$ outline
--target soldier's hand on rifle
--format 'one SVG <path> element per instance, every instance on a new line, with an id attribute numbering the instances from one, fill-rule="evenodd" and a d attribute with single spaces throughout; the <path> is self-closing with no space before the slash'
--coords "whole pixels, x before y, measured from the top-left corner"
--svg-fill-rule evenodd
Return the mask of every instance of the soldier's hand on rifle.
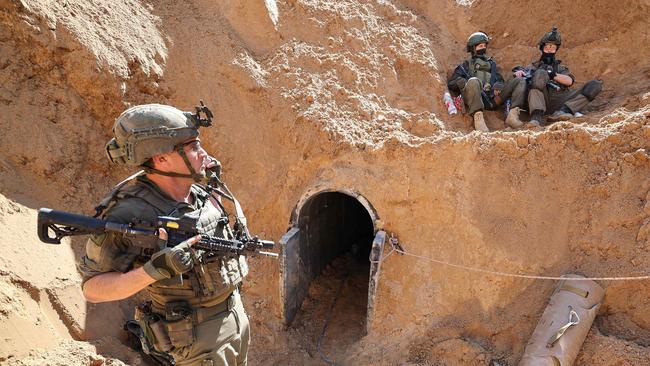
<path id="1" fill-rule="evenodd" d="M 146 273 L 154 279 L 159 280 L 171 278 L 188 271 L 193 267 L 192 257 L 189 251 L 191 246 L 199 241 L 201 237 L 197 235 L 173 247 L 167 247 L 153 254 L 150 260 L 144 264 L 143 268 Z M 159 236 L 161 240 L 167 240 L 167 232 L 163 229 L 159 229 Z"/>
<path id="2" fill-rule="evenodd" d="M 490 83 L 485 83 L 483 87 L 483 89 L 486 93 L 490 91 L 492 87 Z"/>
<path id="3" fill-rule="evenodd" d="M 524 77 L 526 73 L 525 72 L 524 70 L 520 69 L 518 70 L 517 70 L 512 74 L 516 77 Z"/>

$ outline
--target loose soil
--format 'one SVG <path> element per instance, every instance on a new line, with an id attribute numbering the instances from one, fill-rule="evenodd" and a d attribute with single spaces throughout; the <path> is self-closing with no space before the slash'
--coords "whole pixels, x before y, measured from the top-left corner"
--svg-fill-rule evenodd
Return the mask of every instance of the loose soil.
<path id="1" fill-rule="evenodd" d="M 103 195 L 132 171 L 109 164 L 103 153 L 115 118 L 128 106 L 144 103 L 168 103 L 190 111 L 202 98 L 215 114 L 215 127 L 201 131 L 203 144 L 224 164 L 224 178 L 244 205 L 253 233 L 278 241 L 286 231 L 297 203 L 320 191 L 355 192 L 369 201 L 378 216 L 375 227 L 395 235 L 407 251 L 421 256 L 502 272 L 556 275 L 572 272 L 592 276 L 644 276 L 650 256 L 650 56 L 647 0 L 541 1 L 305 0 L 255 1 L 86 0 L 80 1 L 0 0 L 0 193 L 0 365 L 147 365 L 151 362 L 130 349 L 121 325 L 132 316 L 134 300 L 95 305 L 84 302 L 74 261 L 83 251 L 84 239 L 74 239 L 55 247 L 39 242 L 35 231 L 37 208 L 50 207 L 88 214 Z M 242 291 L 253 329 L 250 365 L 322 365 L 316 342 L 331 314 L 321 349 L 334 362 L 347 365 L 516 365 L 553 289 L 554 283 L 477 274 L 394 254 L 382 263 L 371 330 L 364 334 L 368 267 L 352 265 L 346 256 L 335 260 L 314 280 L 293 325 L 286 329 L 282 322 L 279 266 L 270 259 L 251 258 L 252 272 Z M 442 101 L 447 76 L 464 57 L 466 36 L 479 29 L 491 34 L 490 51 L 506 76 L 514 65 L 527 64 L 539 56 L 537 41 L 555 24 L 562 33 L 563 43 L 558 55 L 577 77 L 577 87 L 591 79 L 604 80 L 604 90 L 580 118 L 533 130 L 505 129 L 502 111 L 487 112 L 490 133 L 473 132 L 469 115 L 448 116 Z M 650 281 L 607 282 L 600 283 L 607 288 L 605 300 L 575 364 L 581 366 L 650 365 Z"/>

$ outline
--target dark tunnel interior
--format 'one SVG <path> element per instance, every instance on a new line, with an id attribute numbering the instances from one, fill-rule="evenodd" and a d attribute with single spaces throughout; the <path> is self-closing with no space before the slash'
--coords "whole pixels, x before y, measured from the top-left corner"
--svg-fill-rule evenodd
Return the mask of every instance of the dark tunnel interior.
<path id="1" fill-rule="evenodd" d="M 374 220 L 376 216 L 375 212 L 361 203 L 360 198 L 339 192 L 324 192 L 311 197 L 297 210 L 292 226 L 282 238 L 283 252 L 281 263 L 282 280 L 283 312 L 285 325 L 304 339 L 308 353 L 312 354 L 314 349 L 328 353 L 343 349 L 353 344 L 367 334 L 370 306 L 374 304 L 375 277 L 370 284 L 371 266 L 369 258 L 375 238 Z"/>
<path id="2" fill-rule="evenodd" d="M 365 334 L 368 312 L 368 301 L 370 266 L 369 258 L 374 237 L 374 222 L 369 212 L 356 198 L 339 192 L 329 192 L 316 195 L 306 202 L 300 211 L 298 220 L 299 238 L 295 246 L 296 266 L 300 270 L 294 275 L 300 278 L 287 278 L 288 284 L 294 287 L 290 292 L 288 301 L 296 312 L 293 328 L 309 337 L 315 342 L 319 333 L 321 338 L 325 337 L 326 323 L 328 333 L 335 335 L 322 342 L 330 347 L 345 347 L 353 343 Z M 324 319 L 331 319 L 329 323 Z"/>
<path id="3" fill-rule="evenodd" d="M 326 266 L 336 258 L 346 253 L 353 257 L 357 265 L 369 267 L 369 258 L 374 232 L 374 228 L 372 220 L 366 208 L 355 198 L 339 192 L 327 192 L 315 196 L 302 208 L 298 222 L 302 233 L 301 240 L 301 252 L 309 255 L 307 259 L 311 264 L 311 278 L 318 276 Z"/>

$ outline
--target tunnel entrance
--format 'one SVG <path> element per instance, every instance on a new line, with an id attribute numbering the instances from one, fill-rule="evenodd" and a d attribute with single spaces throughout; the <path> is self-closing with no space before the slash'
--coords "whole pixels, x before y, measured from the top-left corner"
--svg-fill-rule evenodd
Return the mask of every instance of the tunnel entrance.
<path id="1" fill-rule="evenodd" d="M 317 337 L 322 331 L 324 324 L 329 321 L 327 333 L 339 343 L 351 344 L 367 333 L 374 306 L 376 283 L 379 271 L 379 264 L 385 236 L 384 231 L 378 231 L 375 226 L 378 218 L 370 203 L 362 196 L 350 192 L 324 191 L 306 197 L 298 203 L 292 215 L 291 227 L 281 240 L 281 287 L 282 311 L 285 327 L 301 328 L 305 336 Z"/>

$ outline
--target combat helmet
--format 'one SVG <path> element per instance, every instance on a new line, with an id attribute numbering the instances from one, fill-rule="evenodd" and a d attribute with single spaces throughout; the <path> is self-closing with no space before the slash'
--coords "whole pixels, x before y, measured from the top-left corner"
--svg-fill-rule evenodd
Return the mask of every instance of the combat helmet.
<path id="1" fill-rule="evenodd" d="M 467 52 L 472 53 L 474 53 L 475 46 L 481 43 L 489 43 L 490 38 L 489 37 L 485 32 L 480 31 L 474 33 L 470 35 L 467 41 Z"/>
<path id="2" fill-rule="evenodd" d="M 184 112 L 171 106 L 158 104 L 150 104 L 134 106 L 126 110 L 117 118 L 113 127 L 114 137 L 106 145 L 106 153 L 110 161 L 119 165 L 136 166 L 141 166 L 155 155 L 178 151 L 183 158 L 191 173 L 190 175 L 177 173 L 162 172 L 149 167 L 145 167 L 146 172 L 170 176 L 191 177 L 198 181 L 203 178 L 193 170 L 183 148 L 183 143 L 196 138 L 199 134 L 198 128 L 211 126 L 213 114 L 201 101 L 201 106 L 196 108 L 196 113 Z M 202 112 L 205 118 L 200 117 Z"/>
<path id="3" fill-rule="evenodd" d="M 539 47 L 540 51 L 543 51 L 544 45 L 544 44 L 548 43 L 551 43 L 556 45 L 558 50 L 559 50 L 561 43 L 561 36 L 556 26 L 553 26 L 552 30 L 549 32 L 545 33 L 542 37 L 539 42 Z"/>

